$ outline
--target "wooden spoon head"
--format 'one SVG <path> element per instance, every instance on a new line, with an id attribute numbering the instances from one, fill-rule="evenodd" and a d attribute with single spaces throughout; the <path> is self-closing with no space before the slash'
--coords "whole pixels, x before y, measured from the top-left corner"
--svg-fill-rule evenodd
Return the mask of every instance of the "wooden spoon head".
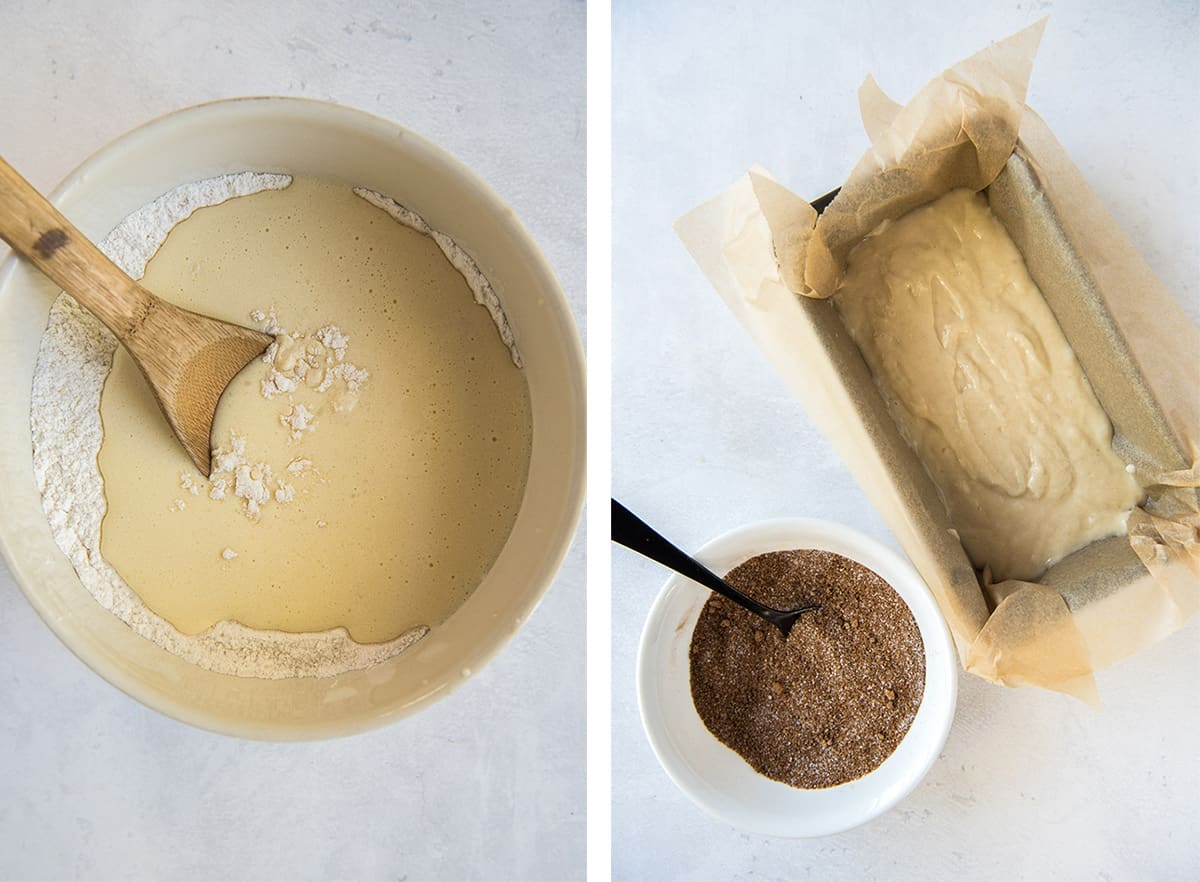
<path id="1" fill-rule="evenodd" d="M 270 335 L 188 311 L 152 297 L 150 307 L 123 341 L 145 376 L 169 424 L 194 464 L 206 478 L 211 473 L 211 433 L 217 406 L 222 394 L 234 377 L 275 340 Z"/>

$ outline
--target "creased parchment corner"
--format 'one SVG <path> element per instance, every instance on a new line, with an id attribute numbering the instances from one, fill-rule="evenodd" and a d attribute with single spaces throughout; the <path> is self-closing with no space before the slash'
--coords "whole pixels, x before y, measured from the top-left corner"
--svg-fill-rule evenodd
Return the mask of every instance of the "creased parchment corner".
<path id="1" fill-rule="evenodd" d="M 1086 643 L 1063 597 L 1053 588 L 1038 583 L 1008 583 L 1005 595 L 973 642 L 964 661 L 964 669 L 992 682 L 1009 687 L 1037 686 L 1074 696 L 1098 711 L 1100 702 Z"/>

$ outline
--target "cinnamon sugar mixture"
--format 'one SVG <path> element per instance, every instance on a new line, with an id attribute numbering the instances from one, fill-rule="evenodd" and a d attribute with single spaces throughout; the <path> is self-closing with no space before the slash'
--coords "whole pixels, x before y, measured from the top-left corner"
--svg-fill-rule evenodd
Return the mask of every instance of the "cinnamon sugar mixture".
<path id="1" fill-rule="evenodd" d="M 826 550 L 795 550 L 766 553 L 750 559 L 724 576 L 730 584 L 765 604 L 784 610 L 815 603 L 821 608 L 802 615 L 785 641 L 776 627 L 717 594 L 708 599 L 694 630 L 690 650 L 691 688 L 694 706 L 710 731 L 764 776 L 801 789 L 827 788 L 858 779 L 877 768 L 899 745 L 915 717 L 924 689 L 925 667 L 923 641 L 911 611 L 886 581 L 861 564 Z"/>

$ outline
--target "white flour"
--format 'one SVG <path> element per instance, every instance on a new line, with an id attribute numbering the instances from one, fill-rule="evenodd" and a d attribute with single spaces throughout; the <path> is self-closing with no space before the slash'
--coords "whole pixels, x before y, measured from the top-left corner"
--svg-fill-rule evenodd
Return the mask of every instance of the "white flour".
<path id="1" fill-rule="evenodd" d="M 396 655 L 429 633 L 426 627 L 415 628 L 389 642 L 369 645 L 354 642 L 344 628 L 301 634 L 252 629 L 232 621 L 221 621 L 199 635 L 185 635 L 151 611 L 100 554 L 100 526 L 107 507 L 97 459 L 103 435 L 99 409 L 104 384 L 118 343 L 100 323 L 65 293 L 52 306 L 35 367 L 31 411 L 34 469 L 45 511 L 56 542 L 71 561 L 85 588 L 106 608 L 142 636 L 194 664 L 219 673 L 267 679 L 307 676 L 321 677 L 366 668 Z M 205 180 L 179 187 L 127 217 L 99 245 L 130 276 L 137 280 L 171 229 L 198 208 L 218 204 L 230 198 L 288 186 L 291 178 L 283 175 L 244 173 Z M 324 329 L 330 350 L 345 346 L 333 329 Z M 310 463 L 299 459 L 287 468 L 292 475 L 302 472 Z M 221 556 L 233 561 L 238 551 L 226 547 Z M 198 491 L 186 481 L 180 487 L 188 495 Z M 519 365 L 510 331 L 505 339 Z M 356 378 L 343 368 L 340 372 L 349 385 Z M 507 323 L 497 322 L 503 337 Z"/>
<path id="2" fill-rule="evenodd" d="M 277 336 L 261 358 L 270 367 L 269 375 L 260 383 L 260 394 L 268 401 L 304 386 L 321 395 L 329 395 L 332 412 L 339 415 L 353 409 L 370 374 L 345 360 L 350 340 L 334 325 L 327 325 L 310 334 L 302 331 L 288 332 L 280 326 L 273 308 L 268 312 L 253 310 L 249 316 L 264 332 Z M 245 515 L 256 522 L 264 505 L 270 503 L 289 504 L 295 499 L 295 487 L 284 478 L 275 476 L 272 465 L 247 456 L 247 438 L 231 432 L 227 443 L 213 449 L 207 494 L 213 501 L 222 501 L 230 495 L 243 501 Z M 302 403 L 296 403 L 279 412 L 279 420 L 296 442 L 315 428 L 316 414 Z M 199 494 L 203 479 L 197 474 L 186 472 L 180 475 L 180 488 L 193 494 Z M 302 474 L 305 466 L 295 467 L 297 462 L 312 465 L 307 459 L 291 461 L 286 467 L 292 476 Z M 186 501 L 177 499 L 172 510 L 185 510 Z"/>
<path id="3" fill-rule="evenodd" d="M 490 283 L 471 256 L 448 235 L 431 227 L 420 215 L 386 196 L 365 188 L 354 188 L 353 192 L 371 204 L 387 213 L 399 222 L 429 237 L 436 243 L 447 259 L 466 280 L 477 302 L 488 310 L 500 334 L 502 341 L 509 350 L 516 367 L 521 368 L 523 364 L 513 333 L 505 315 L 498 296 Z"/>

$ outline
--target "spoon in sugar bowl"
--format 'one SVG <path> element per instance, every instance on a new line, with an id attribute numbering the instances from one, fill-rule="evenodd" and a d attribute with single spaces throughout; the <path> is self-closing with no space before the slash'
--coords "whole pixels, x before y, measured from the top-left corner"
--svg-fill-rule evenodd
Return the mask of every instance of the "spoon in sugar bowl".
<path id="1" fill-rule="evenodd" d="M 729 599 L 777 627 L 786 639 L 799 617 L 805 613 L 819 609 L 819 605 L 810 605 L 786 611 L 767 606 L 742 593 L 666 539 L 615 499 L 612 499 L 611 524 L 612 541 L 631 549 Z"/>
<path id="2" fill-rule="evenodd" d="M 275 340 L 272 336 L 179 308 L 153 295 L 120 269 L 18 173 L 0 157 L 0 238 L 97 317 L 129 352 L 149 384 L 166 419 L 193 463 L 206 478 L 211 472 L 211 429 L 220 397 L 232 379 Z"/>

